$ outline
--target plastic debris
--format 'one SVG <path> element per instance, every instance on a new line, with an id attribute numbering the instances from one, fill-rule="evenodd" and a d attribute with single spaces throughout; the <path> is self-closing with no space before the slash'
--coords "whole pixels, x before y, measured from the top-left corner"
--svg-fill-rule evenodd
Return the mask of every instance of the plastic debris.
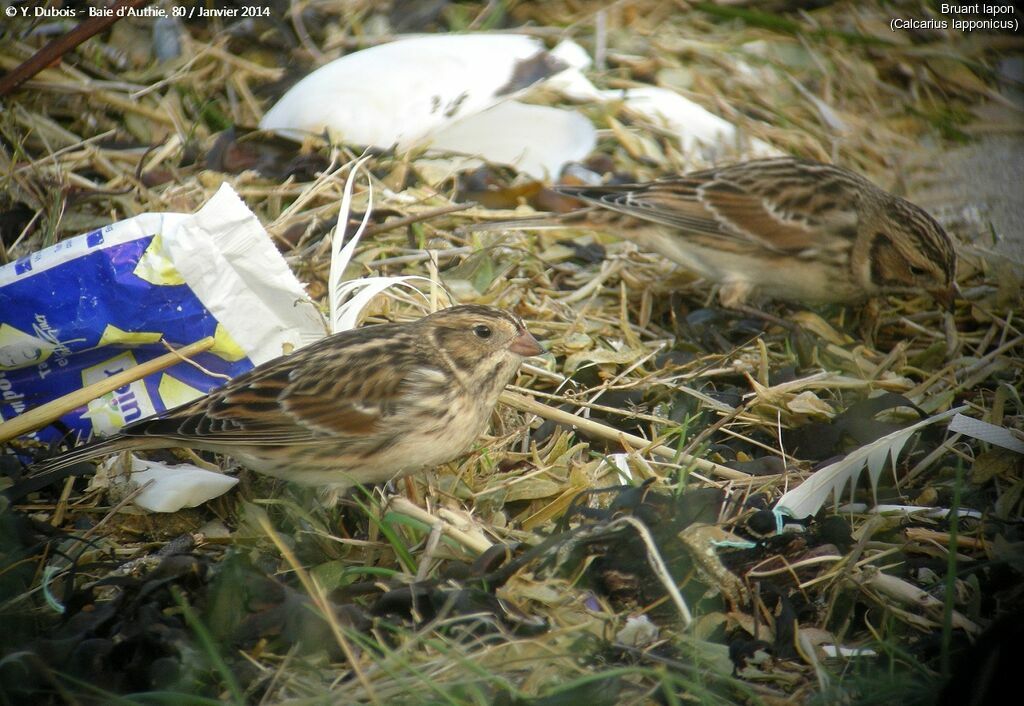
<path id="1" fill-rule="evenodd" d="M 48 426 L 29 436 L 46 441 L 58 438 L 68 429 L 83 442 L 95 434 L 108 435 L 130 422 L 190 401 L 250 368 L 321 337 L 326 332 L 322 317 L 259 223 L 230 186 L 225 185 L 196 214 L 146 213 L 64 241 L 0 268 L 0 422 L 169 351 L 165 343 L 175 348 L 212 335 L 214 347 L 194 360 L 201 368 L 186 362 L 120 388 L 60 418 L 64 429 Z"/>

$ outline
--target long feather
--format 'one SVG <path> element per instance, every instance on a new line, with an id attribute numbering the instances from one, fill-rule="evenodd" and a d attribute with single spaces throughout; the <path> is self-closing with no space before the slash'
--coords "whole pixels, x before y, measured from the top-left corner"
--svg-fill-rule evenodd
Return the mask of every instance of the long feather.
<path id="1" fill-rule="evenodd" d="M 816 471 L 799 486 L 783 495 L 776 503 L 773 511 L 798 519 L 816 514 L 830 495 L 834 494 L 837 501 L 844 487 L 848 484 L 853 487 L 862 471 L 867 467 L 873 492 L 887 460 L 891 458 L 894 466 L 903 447 L 912 435 L 921 428 L 950 418 L 964 410 L 967 406 L 962 406 L 923 420 L 908 427 L 889 434 L 861 447 L 839 461 Z"/>

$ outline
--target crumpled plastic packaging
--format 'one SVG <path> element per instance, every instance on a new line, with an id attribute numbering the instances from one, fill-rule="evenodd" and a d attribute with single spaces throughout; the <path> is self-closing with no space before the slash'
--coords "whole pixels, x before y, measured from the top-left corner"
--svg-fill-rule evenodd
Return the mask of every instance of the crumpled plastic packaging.
<path id="1" fill-rule="evenodd" d="M 324 336 L 324 320 L 256 218 L 226 183 L 196 214 L 147 213 L 65 241 L 0 268 L 0 422 L 91 383 L 168 352 L 164 342 L 176 348 L 213 335 L 215 346 L 193 359 L 201 368 L 185 362 L 125 386 L 61 418 L 59 422 L 29 435 L 46 442 L 71 432 L 80 441 L 114 432 L 123 425 L 192 400 L 258 364 Z"/>

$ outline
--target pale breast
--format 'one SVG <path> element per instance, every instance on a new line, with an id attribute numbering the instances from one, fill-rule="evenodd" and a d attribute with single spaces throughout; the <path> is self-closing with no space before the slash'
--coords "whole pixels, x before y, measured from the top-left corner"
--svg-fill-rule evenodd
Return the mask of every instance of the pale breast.
<path id="1" fill-rule="evenodd" d="M 848 252 L 832 252 L 808 253 L 806 257 L 795 255 L 773 255 L 767 252 L 743 251 L 737 248 L 730 250 L 704 247 L 676 231 L 658 228 L 643 228 L 629 236 L 643 247 L 658 253 L 707 280 L 722 284 L 742 284 L 744 289 L 754 291 L 754 298 L 766 298 L 811 303 L 829 303 L 849 301 L 862 295 L 861 288 L 854 282 L 846 262 Z"/>

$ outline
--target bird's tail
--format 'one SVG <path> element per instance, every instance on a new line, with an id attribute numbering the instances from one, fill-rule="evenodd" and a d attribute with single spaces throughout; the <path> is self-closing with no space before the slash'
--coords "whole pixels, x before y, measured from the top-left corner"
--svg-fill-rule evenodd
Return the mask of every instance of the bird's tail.
<path id="1" fill-rule="evenodd" d="M 9 498 L 13 500 L 45 487 L 71 474 L 64 471 L 78 464 L 101 456 L 127 450 L 137 450 L 153 447 L 153 442 L 149 439 L 116 435 L 105 439 L 87 444 L 46 460 L 34 464 L 30 467 L 27 477 L 10 487 L 5 493 Z M 88 475 L 87 471 L 73 475 Z"/>
<path id="2" fill-rule="evenodd" d="M 514 230 L 549 230 L 570 228 L 576 226 L 586 226 L 578 222 L 583 220 L 587 214 L 596 211 L 598 207 L 591 206 L 564 213 L 550 213 L 534 216 L 526 216 L 508 219 L 475 223 L 460 226 L 457 231 L 463 233 L 488 232 Z"/>
<path id="3" fill-rule="evenodd" d="M 32 470 L 42 473 L 62 470 L 76 464 L 102 456 L 128 450 L 145 448 L 150 440 L 143 438 L 130 437 L 119 434 L 86 444 L 51 458 L 32 465 Z"/>

